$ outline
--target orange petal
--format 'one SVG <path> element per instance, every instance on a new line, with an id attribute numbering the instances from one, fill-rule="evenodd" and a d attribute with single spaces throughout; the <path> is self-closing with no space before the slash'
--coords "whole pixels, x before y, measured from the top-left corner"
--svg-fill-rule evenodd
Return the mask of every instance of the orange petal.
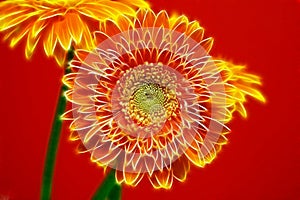
<path id="1" fill-rule="evenodd" d="M 260 77 L 252 74 L 246 73 L 243 72 L 242 74 L 236 73 L 234 76 L 238 78 L 239 80 L 240 78 L 243 82 L 247 82 L 248 83 L 261 85 L 261 82 Z"/>
<path id="2" fill-rule="evenodd" d="M 123 14 L 131 16 L 135 16 L 136 15 L 136 11 L 129 5 L 131 4 L 126 4 L 115 1 L 104 1 L 106 2 L 102 4 L 100 8 L 100 5 L 99 8 L 105 10 L 109 11 L 110 15 L 109 13 L 108 17 L 115 19 L 120 15 L 118 14 Z"/>
<path id="3" fill-rule="evenodd" d="M 25 37 L 25 36 L 29 31 L 31 24 L 25 25 L 22 24 L 22 25 L 15 27 L 14 26 L 12 30 L 8 30 L 10 31 L 4 36 L 4 40 L 6 40 L 10 38 L 11 38 L 10 41 L 10 47 L 14 47 L 21 39 Z"/>
<path id="4" fill-rule="evenodd" d="M 150 157 L 149 155 L 149 159 L 146 159 L 148 160 L 144 162 L 144 164 L 146 168 L 149 175 L 152 176 L 152 175 L 155 170 L 156 166 L 159 167 L 157 168 L 161 167 L 156 165 L 159 165 L 158 159 L 156 159 L 152 156 Z"/>
<path id="5" fill-rule="evenodd" d="M 246 118 L 247 116 L 247 112 L 243 104 L 244 103 L 238 102 L 237 102 L 236 106 L 236 110 L 240 113 L 242 117 Z"/>
<path id="6" fill-rule="evenodd" d="M 25 50 L 25 55 L 28 60 L 32 55 L 35 49 L 37 44 L 38 44 L 40 37 L 36 38 L 38 39 L 34 38 L 29 32 L 27 39 L 27 42 Z"/>
<path id="7" fill-rule="evenodd" d="M 126 184 L 130 185 L 135 186 L 141 181 L 144 175 L 144 173 L 128 173 L 123 171 L 123 176 Z"/>
<path id="8" fill-rule="evenodd" d="M 152 176 L 148 176 L 149 179 L 154 188 L 159 189 L 159 188 L 170 189 L 172 185 L 173 181 L 173 175 L 171 171 L 165 168 L 164 168 L 162 172 L 161 171 L 157 171 L 153 172 Z"/>
<path id="9" fill-rule="evenodd" d="M 66 20 L 58 22 L 57 21 L 54 25 L 53 23 L 54 29 L 54 34 L 56 34 L 58 41 L 64 50 L 67 51 L 70 49 L 72 40 L 69 31 L 66 31 L 66 28 L 68 24 L 67 25 Z"/>
<path id="10" fill-rule="evenodd" d="M 188 171 L 189 173 L 190 167 L 190 163 L 188 159 L 183 155 L 174 162 L 172 164 L 172 169 L 174 177 L 178 180 L 182 182 L 185 181 Z"/>
<path id="11" fill-rule="evenodd" d="M 201 152 L 202 158 L 204 155 L 205 163 L 211 163 L 216 156 L 217 151 L 216 151 L 214 143 L 210 140 L 205 140 L 203 145 L 202 145 L 200 150 L 199 151 Z"/>
<path id="12" fill-rule="evenodd" d="M 9 17 L 18 13 L 23 12 L 23 10 L 20 10 L 20 9 L 19 5 L 13 2 L 5 1 L 1 1 L 0 6 L 1 13 L 0 14 L 0 21 L 5 18 L 8 17 Z"/>
<path id="13" fill-rule="evenodd" d="M 153 27 L 155 19 L 156 19 L 156 17 L 155 13 L 151 10 L 147 10 L 145 14 L 142 22 L 142 26 L 145 27 Z"/>
<path id="14" fill-rule="evenodd" d="M 241 84 L 239 84 L 235 83 L 234 85 L 238 88 L 244 93 L 263 102 L 265 102 L 266 101 L 263 95 L 256 89 L 250 86 L 245 85 Z"/>
<path id="15" fill-rule="evenodd" d="M 74 85 L 74 81 L 77 74 L 78 73 L 70 73 L 68 74 L 67 74 L 64 76 L 62 80 L 63 82 L 68 88 L 72 88 Z"/>
<path id="16" fill-rule="evenodd" d="M 40 13 L 42 14 L 40 15 L 38 20 L 46 20 L 59 16 L 63 16 L 63 13 L 59 12 L 58 13 L 58 9 L 49 9 L 48 7 L 48 10 L 43 12 L 44 13 Z"/>
<path id="17" fill-rule="evenodd" d="M 27 59 L 31 57 L 39 41 L 41 36 L 37 37 L 42 30 L 44 29 L 45 25 L 44 26 L 44 21 L 36 21 L 33 25 L 31 30 L 28 34 L 26 47 L 25 51 L 25 55 Z"/>
<path id="18" fill-rule="evenodd" d="M 204 34 L 204 29 L 201 27 L 200 26 L 198 22 L 196 21 L 189 23 L 189 25 L 188 25 L 186 34 L 191 38 L 195 40 L 197 42 L 198 42 L 202 41 Z"/>
<path id="19" fill-rule="evenodd" d="M 57 42 L 57 37 L 55 33 L 54 32 L 54 26 L 51 26 L 48 32 L 45 33 L 45 40 L 44 38 L 43 44 L 44 50 L 47 56 L 52 56 L 54 52 Z"/>
<path id="20" fill-rule="evenodd" d="M 90 31 L 88 27 L 86 26 L 82 26 L 84 27 L 80 27 L 83 29 L 83 33 L 81 38 L 81 42 L 77 45 L 74 46 L 75 49 L 83 49 L 91 51 L 92 50 L 97 47 L 96 46 L 94 39 L 93 39 Z"/>
<path id="21" fill-rule="evenodd" d="M 204 167 L 205 163 L 204 159 L 203 161 L 203 156 L 201 156 L 200 152 L 193 150 L 195 149 L 189 148 L 188 148 L 185 153 L 186 157 L 193 163 L 197 166 L 202 167 Z"/>
<path id="22" fill-rule="evenodd" d="M 126 182 L 126 184 L 130 185 L 135 186 L 141 181 L 144 175 L 143 173 L 129 173 L 117 170 L 115 172 L 115 176 L 117 183 L 122 184 L 120 183 Z"/>
<path id="23" fill-rule="evenodd" d="M 124 175 L 123 177 L 123 172 L 118 170 L 116 170 L 115 173 L 115 178 L 118 184 L 119 183 L 120 184 L 124 182 L 125 180 Z"/>
<path id="24" fill-rule="evenodd" d="M 42 21 L 38 20 L 36 21 L 35 21 L 32 27 L 31 32 L 32 37 L 37 37 L 40 33 L 46 26 L 46 25 L 45 21 Z"/>
<path id="25" fill-rule="evenodd" d="M 69 137 L 70 140 L 73 141 L 79 140 L 80 138 L 77 131 L 71 131 L 71 133 Z"/>
<path id="26" fill-rule="evenodd" d="M 88 150 L 87 150 L 85 146 L 80 142 L 77 147 L 77 152 L 81 154 L 82 153 L 86 153 L 90 151 Z"/>
<path id="27" fill-rule="evenodd" d="M 57 45 L 54 51 L 53 55 L 56 61 L 60 67 L 64 67 L 67 63 L 66 62 L 66 51 L 60 47 L 58 46 Z"/>
<path id="28" fill-rule="evenodd" d="M 176 17 L 174 16 L 170 18 L 170 29 L 183 33 L 185 33 L 187 29 L 189 21 L 187 17 L 183 15 L 178 17 L 176 15 Z"/>
<path id="29" fill-rule="evenodd" d="M 100 2 L 87 4 L 83 4 L 78 10 L 80 13 L 88 17 L 92 18 L 96 20 L 103 21 L 109 18 L 114 19 L 123 14 L 133 16 L 135 16 L 135 10 L 133 9 L 129 6 L 119 2 L 111 1 L 107 1 L 103 2 Z"/>
<path id="30" fill-rule="evenodd" d="M 96 8 L 92 5 L 88 5 L 79 9 L 78 10 L 79 13 L 90 18 L 100 21 L 104 21 L 106 19 L 111 15 L 109 14 L 113 14 L 114 13 L 109 13 L 109 11 L 101 9 Z"/>
<path id="31" fill-rule="evenodd" d="M 145 16 L 147 12 L 147 10 L 143 9 L 141 9 L 137 11 L 135 21 L 134 19 L 135 28 L 141 28 L 144 26 L 142 26 L 144 19 Z"/>
<path id="32" fill-rule="evenodd" d="M 169 28 L 169 17 L 166 11 L 164 10 L 162 11 L 160 11 L 157 15 L 154 22 L 154 27 L 162 27 L 160 26 L 167 28 Z"/>
<path id="33" fill-rule="evenodd" d="M 82 28 L 84 25 L 83 21 L 81 19 L 78 14 L 70 13 L 65 16 L 66 20 L 66 24 L 69 32 L 75 42 L 75 43 L 79 43 L 81 39 L 83 32 L 83 28 Z"/>
<path id="34" fill-rule="evenodd" d="M 132 5 L 137 7 L 138 8 L 149 8 L 149 5 L 146 1 L 142 0 L 121 0 L 119 1 L 127 5 Z"/>
<path id="35" fill-rule="evenodd" d="M 119 25 L 119 24 L 117 23 L 113 20 L 108 20 L 105 22 L 100 24 L 101 28 L 100 26 L 100 31 L 104 33 L 103 34 L 110 36 L 112 36 L 118 34 L 123 31 Z M 121 16 L 120 18 L 122 18 Z"/>
<path id="36" fill-rule="evenodd" d="M 75 51 L 75 56 L 77 60 L 78 58 L 79 62 L 78 63 L 77 62 L 78 66 L 80 66 L 80 63 L 84 63 L 84 62 L 89 55 L 91 53 L 87 50 L 83 49 L 79 49 Z"/>
<path id="37" fill-rule="evenodd" d="M 29 13 L 30 9 L 26 9 L 18 11 L 6 15 L 1 17 L 0 22 L 1 20 L 0 27 L 0 31 L 2 31 L 6 30 L 10 28 L 18 25 L 35 15 L 36 15 L 36 12 L 30 12 Z"/>
<path id="38" fill-rule="evenodd" d="M 110 163 L 112 163 L 120 158 L 118 158 L 122 150 L 116 146 L 111 147 L 111 143 L 107 142 L 106 142 L 99 144 L 99 138 L 96 134 L 95 136 L 91 141 L 88 145 L 92 147 L 91 152 L 91 160 L 94 162 L 99 162 L 99 160 L 102 164 L 107 165 Z M 109 140 L 108 138 L 107 140 Z"/>
<path id="39" fill-rule="evenodd" d="M 121 16 L 116 19 L 116 21 L 121 32 L 126 31 L 130 30 L 129 29 L 134 27 L 134 25 L 131 19 L 124 15 Z"/>
<path id="40" fill-rule="evenodd" d="M 231 132 L 230 131 L 229 129 L 226 129 L 222 131 L 222 134 L 220 134 L 218 139 L 215 143 L 219 145 L 223 145 L 227 143 L 228 141 L 228 140 L 225 135 Z"/>
<path id="41" fill-rule="evenodd" d="M 207 38 L 203 40 L 200 42 L 201 46 L 205 49 L 207 53 L 209 53 L 213 45 L 214 40 L 212 39 L 214 38 L 211 37 Z"/>

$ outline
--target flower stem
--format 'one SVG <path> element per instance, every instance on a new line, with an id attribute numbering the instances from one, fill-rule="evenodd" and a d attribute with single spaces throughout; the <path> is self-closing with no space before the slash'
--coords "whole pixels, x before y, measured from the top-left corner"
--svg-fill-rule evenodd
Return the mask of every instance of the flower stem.
<path id="1" fill-rule="evenodd" d="M 94 195 L 92 199 L 95 200 L 120 200 L 121 198 L 121 185 L 118 184 L 115 179 L 115 170 L 112 169 L 106 177 Z"/>
<path id="2" fill-rule="evenodd" d="M 111 189 L 111 190 L 108 196 L 108 200 L 121 200 L 121 185 L 117 184 Z"/>
<path id="3" fill-rule="evenodd" d="M 46 157 L 42 182 L 41 189 L 41 194 L 40 198 L 43 200 L 50 200 L 51 198 L 53 175 L 55 164 L 58 146 L 61 132 L 62 124 L 61 116 L 64 112 L 66 107 L 67 102 L 64 93 L 67 89 L 67 86 L 63 85 L 62 86 L 59 94 L 60 94 L 57 106 L 50 136 L 48 143 L 48 147 Z M 74 56 L 74 50 L 70 49 L 67 54 L 67 61 L 69 62 Z M 70 71 L 71 70 L 66 67 L 65 72 L 65 74 L 69 73 Z M 68 65 L 68 63 L 65 64 Z"/>

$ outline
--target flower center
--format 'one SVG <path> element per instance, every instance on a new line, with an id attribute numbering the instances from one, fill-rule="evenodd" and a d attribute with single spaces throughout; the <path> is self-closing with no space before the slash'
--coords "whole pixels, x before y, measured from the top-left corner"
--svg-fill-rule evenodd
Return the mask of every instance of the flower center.
<path id="1" fill-rule="evenodd" d="M 164 126 L 164 124 L 174 116 L 179 107 L 179 103 L 176 90 L 177 86 L 177 77 L 174 72 L 160 64 L 144 63 L 146 64 L 127 70 L 117 82 L 116 86 L 113 91 L 112 104 L 112 109 L 119 127 L 121 127 L 127 133 L 133 136 L 143 138 L 150 137 L 159 132 Z"/>
<path id="2" fill-rule="evenodd" d="M 166 89 L 161 87 L 155 83 L 145 83 L 138 88 L 131 96 L 129 103 L 129 113 L 130 117 L 140 125 L 148 126 L 148 125 L 163 123 L 165 119 L 169 117 L 166 111 L 167 110 L 166 106 L 169 102 L 168 95 Z M 176 96 L 173 96 L 173 100 L 176 100 Z"/>

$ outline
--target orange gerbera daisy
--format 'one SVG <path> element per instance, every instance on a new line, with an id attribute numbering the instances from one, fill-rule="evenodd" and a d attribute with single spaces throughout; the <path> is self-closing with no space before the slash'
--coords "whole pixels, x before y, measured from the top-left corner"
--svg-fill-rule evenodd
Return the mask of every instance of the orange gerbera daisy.
<path id="1" fill-rule="evenodd" d="M 148 4 L 143 0 L 61 0 L 7 0 L 0 3 L 0 31 L 5 32 L 4 39 L 10 41 L 10 46 L 13 47 L 23 38 L 27 35 L 27 42 L 25 51 L 26 59 L 31 57 L 39 41 L 42 41 L 45 52 L 47 56 L 53 56 L 61 67 L 65 62 L 66 53 L 73 45 L 76 48 L 90 49 L 94 47 L 91 31 L 94 31 L 98 26 L 93 26 L 93 22 L 102 21 L 108 18 L 114 19 L 121 14 L 126 14 L 130 16 L 135 16 L 135 9 L 140 7 L 144 8 L 148 8 Z"/>
<path id="2" fill-rule="evenodd" d="M 72 121 L 70 128 L 72 132 L 71 140 L 81 139 L 83 145 L 79 148 L 83 152 L 90 152 L 92 161 L 96 162 L 102 166 L 116 169 L 115 177 L 118 182 L 136 186 L 143 177 L 147 177 L 155 188 L 171 188 L 174 178 L 180 181 L 185 181 L 191 163 L 202 168 L 213 160 L 220 149 L 227 141 L 225 136 L 229 131 L 226 125 L 232 118 L 232 113 L 237 110 L 245 117 L 246 113 L 243 103 L 248 95 L 264 102 L 264 98 L 256 88 L 260 83 L 259 77 L 245 72 L 243 66 L 237 66 L 221 60 L 215 60 L 208 54 L 213 44 L 212 38 L 205 38 L 203 29 L 197 21 L 189 22 L 186 16 L 178 16 L 169 17 L 165 10 L 156 14 L 151 11 L 139 10 L 136 18 L 132 19 L 122 15 L 115 21 L 109 20 L 101 24 L 100 31 L 95 33 L 96 42 L 100 45 L 93 51 L 80 50 L 76 51 L 76 57 L 71 64 L 73 72 L 64 77 L 65 84 L 70 88 L 66 93 L 66 98 L 73 103 L 72 109 L 65 113 L 64 118 Z"/>

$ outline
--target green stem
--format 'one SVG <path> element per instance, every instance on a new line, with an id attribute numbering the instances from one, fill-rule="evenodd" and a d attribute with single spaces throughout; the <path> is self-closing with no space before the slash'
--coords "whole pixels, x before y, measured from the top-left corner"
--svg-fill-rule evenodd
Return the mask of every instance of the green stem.
<path id="1" fill-rule="evenodd" d="M 67 89 L 66 85 L 62 85 L 61 89 L 59 94 L 60 94 L 57 106 L 50 136 L 48 143 L 48 147 L 46 157 L 44 168 L 41 190 L 41 196 L 40 196 L 42 200 L 47 200 L 51 199 L 52 183 L 53 179 L 53 175 L 55 164 L 58 146 L 61 132 L 62 124 L 61 116 L 64 112 L 66 107 L 67 102 L 65 96 L 64 98 L 64 93 Z M 73 58 L 74 54 L 74 50 L 72 49 L 67 53 L 67 58 L 68 62 Z M 69 73 L 70 71 L 71 70 L 66 67 L 65 74 Z"/>
<path id="2" fill-rule="evenodd" d="M 121 185 L 117 184 L 111 189 L 111 190 L 108 196 L 108 200 L 121 200 Z"/>
<path id="3" fill-rule="evenodd" d="M 115 177 L 115 170 L 112 169 L 106 177 L 94 195 L 92 199 L 95 200 L 120 200 L 121 198 L 121 186 L 116 182 Z"/>
<path id="4" fill-rule="evenodd" d="M 53 176 L 58 146 L 61 132 L 62 124 L 61 116 L 64 112 L 66 107 L 67 102 L 64 93 L 67 89 L 66 85 L 62 85 L 58 102 L 55 115 L 49 140 L 45 163 L 44 168 L 44 172 L 42 181 L 41 194 L 41 200 L 50 200 L 51 196 Z M 116 182 L 115 177 L 115 170 L 111 170 L 99 188 L 94 195 L 93 200 L 121 200 L 121 186 Z M 67 60 L 70 61 L 74 56 L 74 49 L 71 49 L 67 55 Z M 70 68 L 66 68 L 65 73 L 66 74 L 70 72 Z"/>

